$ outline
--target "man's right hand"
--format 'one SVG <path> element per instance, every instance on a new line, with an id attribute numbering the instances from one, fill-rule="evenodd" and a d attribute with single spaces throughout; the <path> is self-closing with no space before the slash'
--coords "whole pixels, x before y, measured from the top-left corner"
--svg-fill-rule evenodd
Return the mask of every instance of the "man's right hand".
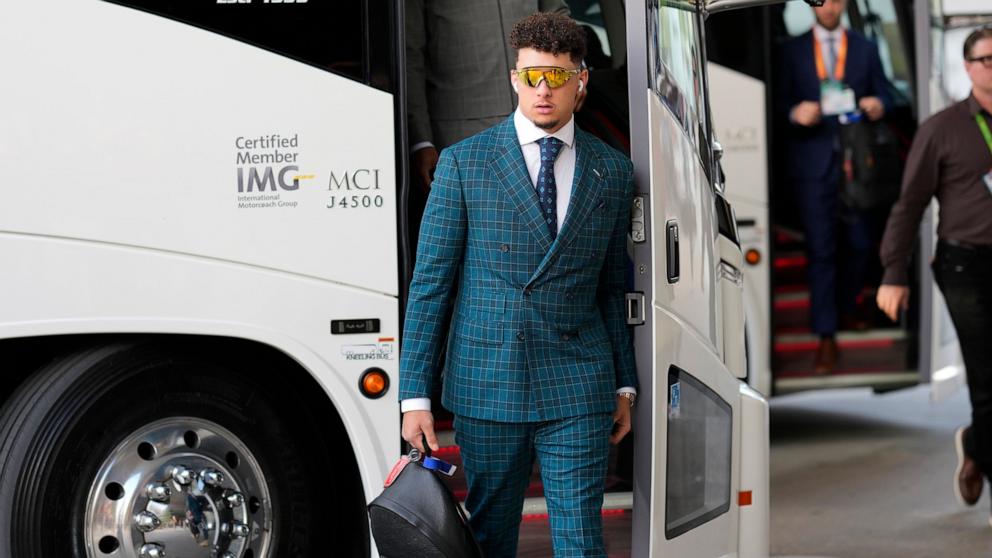
<path id="1" fill-rule="evenodd" d="M 403 413 L 402 421 L 402 438 L 423 453 L 426 453 L 422 441 L 425 437 L 427 442 L 432 451 L 437 451 L 439 446 L 434 429 L 433 415 L 431 411 L 414 410 Z"/>
<path id="2" fill-rule="evenodd" d="M 420 180 L 422 188 L 425 192 L 429 190 L 433 179 L 433 175 L 439 159 L 439 155 L 437 149 L 431 145 L 417 150 L 413 154 L 413 171 Z"/>
<path id="3" fill-rule="evenodd" d="M 896 285 L 881 285 L 878 290 L 876 297 L 876 301 L 879 308 L 895 323 L 898 319 L 899 310 L 908 310 L 910 290 L 908 286 Z"/>
<path id="4" fill-rule="evenodd" d="M 803 101 L 796 105 L 791 112 L 790 117 L 793 122 L 804 127 L 811 127 L 816 125 L 822 120 L 822 115 L 820 103 L 812 101 Z"/>

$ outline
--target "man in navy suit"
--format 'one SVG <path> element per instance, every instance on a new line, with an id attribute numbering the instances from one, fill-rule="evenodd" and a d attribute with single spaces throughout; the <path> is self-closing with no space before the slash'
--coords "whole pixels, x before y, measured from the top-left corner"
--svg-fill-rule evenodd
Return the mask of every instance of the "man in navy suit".
<path id="1" fill-rule="evenodd" d="M 814 8 L 816 23 L 812 29 L 783 45 L 776 84 L 776 111 L 782 119 L 788 119 L 786 177 L 794 187 L 805 230 L 810 286 L 812 332 L 820 336 L 814 370 L 818 375 L 833 371 L 837 357 L 835 334 L 841 324 L 837 314 L 843 315 L 843 325 L 859 329 L 866 326 L 856 318 L 856 298 L 862 288 L 864 271 L 871 253 L 872 241 L 867 215 L 841 206 L 839 195 L 842 159 L 840 149 L 840 118 L 857 111 L 872 121 L 881 119 L 891 105 L 888 82 L 884 74 L 876 46 L 862 35 L 841 26 L 841 16 L 846 9 L 846 0 L 826 0 L 822 7 Z M 838 274 L 837 253 L 839 229 L 845 233 L 847 249 L 843 276 Z"/>

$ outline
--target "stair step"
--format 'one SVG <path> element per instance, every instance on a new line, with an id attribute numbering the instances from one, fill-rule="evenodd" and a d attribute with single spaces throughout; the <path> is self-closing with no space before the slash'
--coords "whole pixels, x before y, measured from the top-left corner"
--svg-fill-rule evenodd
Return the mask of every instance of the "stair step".
<path id="1" fill-rule="evenodd" d="M 850 331 L 839 332 L 835 337 L 841 351 L 850 350 L 886 349 L 895 346 L 898 342 L 907 340 L 906 330 L 890 328 L 883 329 L 877 328 L 864 331 Z M 806 333 L 776 335 L 774 348 L 776 352 L 791 352 L 814 351 L 818 346 L 820 339 L 817 335 L 808 332 Z"/>
<path id="2" fill-rule="evenodd" d="M 817 376 L 813 375 L 777 377 L 775 381 L 775 393 L 780 395 L 816 389 L 827 389 L 869 387 L 877 389 L 892 389 L 914 385 L 920 382 L 919 372 L 904 370 L 882 371 L 862 371 L 836 372 L 827 376 Z"/>

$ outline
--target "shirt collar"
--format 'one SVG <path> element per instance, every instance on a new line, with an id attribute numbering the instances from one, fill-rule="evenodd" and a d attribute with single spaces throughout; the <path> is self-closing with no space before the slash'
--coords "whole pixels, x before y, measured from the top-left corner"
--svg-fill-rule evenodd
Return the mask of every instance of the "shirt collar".
<path id="1" fill-rule="evenodd" d="M 556 137 L 569 147 L 573 147 L 575 133 L 574 114 L 566 124 L 553 134 L 549 134 L 544 130 L 536 126 L 533 122 L 526 118 L 518 108 L 514 113 L 514 123 L 519 143 L 521 146 L 526 144 L 533 143 L 545 137 L 549 136 Z"/>
<path id="2" fill-rule="evenodd" d="M 827 29 L 818 23 L 815 23 L 813 29 L 814 35 L 817 41 L 824 41 L 828 38 L 831 38 L 836 41 L 840 40 L 841 36 L 844 32 L 844 29 L 842 25 L 838 25 L 838 27 L 832 31 Z"/>
<path id="3" fill-rule="evenodd" d="M 973 93 L 970 93 L 966 101 L 967 103 L 968 110 L 971 116 L 975 116 L 982 112 L 983 110 L 982 106 L 978 102 L 976 98 Z"/>

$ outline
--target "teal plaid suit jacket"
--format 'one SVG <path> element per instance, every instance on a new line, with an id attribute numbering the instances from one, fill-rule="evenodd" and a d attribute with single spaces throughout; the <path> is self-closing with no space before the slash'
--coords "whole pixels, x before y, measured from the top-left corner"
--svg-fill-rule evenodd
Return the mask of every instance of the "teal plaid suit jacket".
<path id="1" fill-rule="evenodd" d="M 553 239 L 540 211 L 538 199 L 525 164 L 511 115 L 503 122 L 442 151 L 421 227 L 415 270 L 408 297 L 401 358 L 399 399 L 429 397 L 441 374 L 442 346 L 447 341 L 447 358 L 443 368 L 442 404 L 457 415 L 502 422 L 544 421 L 614 411 L 617 387 L 636 386 L 634 360 L 624 312 L 627 232 L 633 189 L 632 164 L 628 159 L 589 134 L 575 129 L 576 166 L 570 203 L 560 233 Z M 450 336 L 444 323 L 453 304 Z M 452 300 L 456 280 L 457 296 Z"/>

